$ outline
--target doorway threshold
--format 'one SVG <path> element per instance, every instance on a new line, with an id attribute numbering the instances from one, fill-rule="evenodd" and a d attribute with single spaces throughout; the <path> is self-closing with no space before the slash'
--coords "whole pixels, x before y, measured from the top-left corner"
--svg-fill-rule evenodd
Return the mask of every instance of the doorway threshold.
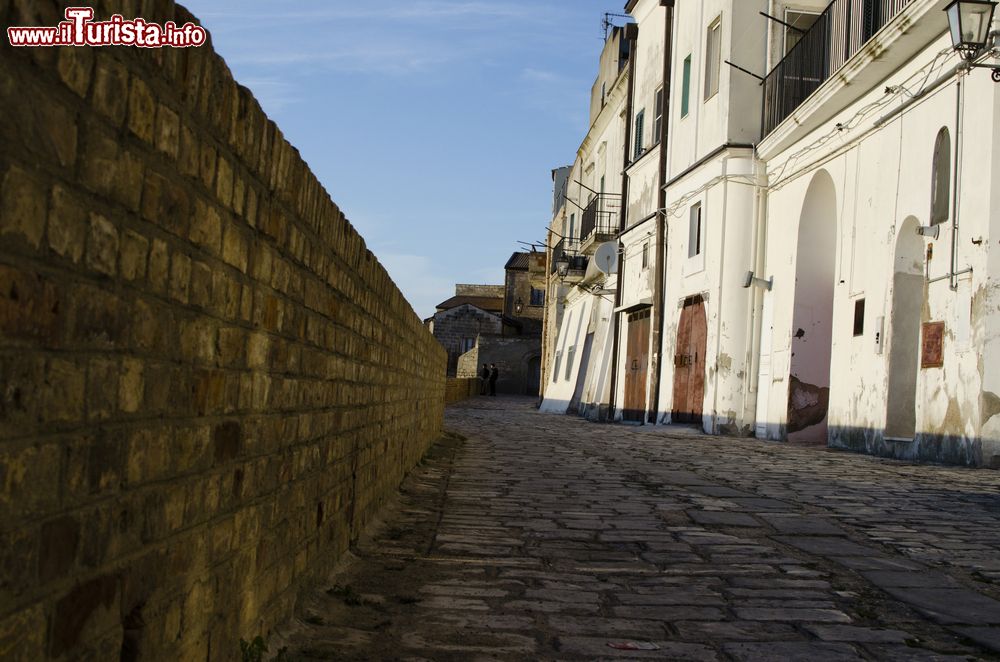
<path id="1" fill-rule="evenodd" d="M 883 440 L 891 442 L 908 443 L 912 443 L 915 438 L 911 437 L 885 436 L 884 435 Z"/>

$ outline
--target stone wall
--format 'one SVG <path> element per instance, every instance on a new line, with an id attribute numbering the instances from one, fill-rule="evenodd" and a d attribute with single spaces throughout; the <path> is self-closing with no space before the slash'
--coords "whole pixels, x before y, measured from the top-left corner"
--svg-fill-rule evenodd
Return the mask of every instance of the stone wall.
<path id="1" fill-rule="evenodd" d="M 480 388 L 479 381 L 475 379 L 457 378 L 448 378 L 446 389 L 446 403 L 450 404 L 461 401 L 473 396 L 479 395 Z"/>
<path id="2" fill-rule="evenodd" d="M 463 344 L 467 338 L 473 342 L 480 333 L 498 334 L 502 332 L 502 318 L 498 315 L 487 312 L 468 304 L 464 304 L 455 308 L 437 312 L 434 317 L 434 336 L 448 353 L 447 374 L 452 377 L 456 376 L 458 359 L 467 350 Z"/>
<path id="3" fill-rule="evenodd" d="M 507 337 L 483 335 L 479 337 L 477 363 L 496 364 L 499 372 L 496 389 L 499 394 L 524 395 L 538 395 L 540 372 L 541 338 L 537 336 L 519 336 Z"/>
<path id="4" fill-rule="evenodd" d="M 0 364 L 0 659 L 239 659 L 239 639 L 263 635 L 289 615 L 302 581 L 328 573 L 365 523 L 442 430 L 445 353 L 423 326 L 390 278 L 299 156 L 209 46 L 184 50 L 115 47 L 0 49 Z M 5 25 L 56 25 L 63 10 L 50 1 L 0 3 L 0 21 Z M 165 0 L 142 3 L 142 17 L 154 22 L 193 20 L 186 10 Z M 139 2 L 97 6 L 98 17 L 137 15 Z"/>
<path id="5" fill-rule="evenodd" d="M 505 285 L 488 285 L 466 284 L 455 284 L 455 296 L 468 296 L 487 297 L 502 298 L 505 294 Z"/>

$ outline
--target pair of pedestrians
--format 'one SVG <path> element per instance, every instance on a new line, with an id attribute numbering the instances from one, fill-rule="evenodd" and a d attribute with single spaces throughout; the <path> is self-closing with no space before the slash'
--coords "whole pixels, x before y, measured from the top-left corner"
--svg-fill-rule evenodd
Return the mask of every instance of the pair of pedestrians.
<path id="1" fill-rule="evenodd" d="M 496 396 L 496 383 L 498 378 L 499 372 L 495 363 L 488 365 L 484 362 L 481 375 L 482 382 L 481 385 L 481 395 L 487 395 L 487 388 L 489 395 Z"/>

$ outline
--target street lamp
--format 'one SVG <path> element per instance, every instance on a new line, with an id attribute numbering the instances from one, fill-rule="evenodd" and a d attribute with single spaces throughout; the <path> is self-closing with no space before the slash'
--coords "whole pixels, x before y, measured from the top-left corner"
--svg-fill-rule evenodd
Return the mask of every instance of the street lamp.
<path id="1" fill-rule="evenodd" d="M 954 49 L 960 53 L 964 59 L 970 61 L 976 58 L 985 47 L 990 36 L 990 29 L 997 2 L 990 0 L 954 0 L 946 9 Z"/>
<path id="2" fill-rule="evenodd" d="M 515 302 L 514 305 L 515 314 L 520 315 L 523 309 L 523 301 L 521 297 L 518 297 Z"/>

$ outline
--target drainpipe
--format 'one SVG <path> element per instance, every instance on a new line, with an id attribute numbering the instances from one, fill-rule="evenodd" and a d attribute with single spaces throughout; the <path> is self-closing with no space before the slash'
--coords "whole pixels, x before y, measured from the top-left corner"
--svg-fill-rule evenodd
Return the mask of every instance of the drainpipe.
<path id="1" fill-rule="evenodd" d="M 666 220 L 667 142 L 669 130 L 670 67 L 672 55 L 672 24 L 674 0 L 661 0 L 661 6 L 665 6 L 664 43 L 664 51 L 662 71 L 661 130 L 659 138 L 659 167 L 656 221 L 654 283 L 651 342 L 653 353 L 653 376 L 652 401 L 648 409 L 648 421 L 656 424 L 659 419 L 659 411 L 663 350 L 663 333 L 665 317 L 665 298 Z"/>
<path id="2" fill-rule="evenodd" d="M 952 226 L 949 286 L 952 291 L 958 291 L 958 254 L 959 208 L 959 196 L 961 156 L 963 141 L 963 130 L 962 113 L 963 103 L 962 74 L 959 74 L 956 83 L 956 115 L 955 119 L 956 133 L 954 156 L 952 195 Z"/>
<path id="3" fill-rule="evenodd" d="M 760 386 L 759 381 L 760 358 L 763 322 L 762 315 L 763 309 L 764 289 L 751 286 L 748 299 L 748 324 L 749 328 L 746 363 L 748 367 L 747 384 L 744 395 L 744 415 L 756 426 L 756 412 Z M 755 274 L 762 278 L 767 277 L 765 266 L 767 197 L 766 178 L 766 169 L 758 157 L 755 150 L 753 155 L 755 191 L 754 221 L 751 252 L 751 264 Z"/>
<path id="4" fill-rule="evenodd" d="M 625 115 L 626 119 L 624 141 L 621 196 L 622 202 L 620 213 L 618 247 L 618 266 L 614 310 L 612 314 L 612 345 L 609 408 L 609 419 L 614 421 L 617 405 L 617 389 L 620 341 L 619 322 L 621 314 L 617 310 L 621 305 L 622 299 L 625 255 L 620 237 L 626 228 L 628 203 L 628 181 L 627 168 L 630 162 L 629 158 L 631 143 L 635 64 L 638 26 L 633 23 L 625 26 L 624 37 L 629 43 L 629 77 L 627 89 Z"/>

